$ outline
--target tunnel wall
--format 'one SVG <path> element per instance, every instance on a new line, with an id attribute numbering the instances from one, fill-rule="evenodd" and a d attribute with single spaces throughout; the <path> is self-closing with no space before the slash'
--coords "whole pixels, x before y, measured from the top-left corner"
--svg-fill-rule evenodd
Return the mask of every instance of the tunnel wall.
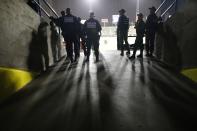
<path id="1" fill-rule="evenodd" d="M 28 70 L 27 60 L 29 55 L 29 46 L 33 38 L 33 32 L 37 32 L 38 27 L 40 23 L 40 18 L 26 3 L 26 1 L 22 0 L 1 0 L 0 9 L 0 20 L 1 18 L 0 25 L 1 34 L 0 37 L 0 100 L 4 99 L 5 98 L 13 93 L 22 87 L 27 83 L 33 79 L 34 75 L 34 73 Z"/>
<path id="2" fill-rule="evenodd" d="M 175 68 L 180 70 L 191 69 L 197 68 L 197 50 L 196 52 L 197 46 L 197 17 L 197 1 L 193 0 L 188 0 L 183 8 L 177 12 L 169 19 L 165 22 L 163 27 L 159 31 L 156 40 L 156 46 L 160 47 L 161 49 L 161 56 L 157 57 L 159 58 L 164 62 Z M 156 54 L 157 52 L 158 51 L 156 47 Z"/>
<path id="3" fill-rule="evenodd" d="M 1 18 L 0 24 L 0 28 L 1 32 L 0 39 L 1 44 L 0 49 L 1 54 L 0 57 L 0 66 L 17 68 L 24 69 L 28 69 L 26 62 L 29 53 L 28 51 L 30 41 L 31 43 L 32 37 L 32 33 L 33 31 L 37 31 L 38 25 L 39 27 L 40 20 L 39 16 L 27 5 L 25 1 L 21 0 L 8 0 L 10 1 L 5 0 L 1 0 L 0 9 L 0 20 Z"/>
<path id="4" fill-rule="evenodd" d="M 0 29 L 1 33 L 0 38 L 0 101 L 9 96 L 26 85 L 28 83 L 35 78 L 36 75 L 43 70 L 43 60 L 41 54 L 41 45 L 44 41 L 48 45 L 47 47 L 49 51 L 49 61 L 51 65 L 53 60 L 51 52 L 50 43 L 50 26 L 44 21 L 48 20 L 43 15 L 40 20 L 40 16 L 27 4 L 27 0 L 0 0 L 1 4 L 0 5 Z M 40 34 L 39 32 L 40 29 Z"/>

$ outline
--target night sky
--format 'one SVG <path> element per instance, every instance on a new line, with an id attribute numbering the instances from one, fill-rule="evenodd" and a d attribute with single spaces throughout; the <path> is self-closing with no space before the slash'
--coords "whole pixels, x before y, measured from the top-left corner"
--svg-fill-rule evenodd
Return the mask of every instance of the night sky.
<path id="1" fill-rule="evenodd" d="M 135 21 L 136 7 L 136 0 L 95 0 L 94 4 L 93 5 L 93 10 L 95 13 L 96 18 L 99 20 L 102 18 L 108 18 L 110 21 L 111 23 L 112 15 L 114 14 L 118 14 L 118 10 L 122 8 L 123 8 L 127 11 L 126 15 L 130 18 L 130 21 Z M 89 6 L 87 0 L 54 0 L 55 4 L 54 7 L 56 8 L 57 12 L 61 12 L 60 11 L 69 7 L 71 8 L 73 15 L 81 17 L 83 19 L 87 19 L 89 16 Z M 160 0 L 140 0 L 140 12 L 141 12 L 146 15 L 147 15 L 149 11 L 148 8 L 154 5 L 157 8 L 159 6 Z"/>

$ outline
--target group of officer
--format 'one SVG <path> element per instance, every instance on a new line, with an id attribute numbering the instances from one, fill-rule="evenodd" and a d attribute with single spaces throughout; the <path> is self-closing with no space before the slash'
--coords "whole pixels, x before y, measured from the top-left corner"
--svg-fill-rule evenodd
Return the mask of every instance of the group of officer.
<path id="1" fill-rule="evenodd" d="M 80 56 L 80 48 L 81 42 L 80 44 L 80 39 L 82 40 L 82 44 L 85 56 L 86 56 L 86 61 L 89 61 L 89 59 L 91 51 L 92 45 L 94 48 L 96 59 L 97 63 L 99 60 L 99 41 L 102 29 L 100 23 L 96 20 L 93 12 L 90 13 L 90 18 L 82 25 L 80 21 L 82 19 L 71 14 L 71 12 L 70 8 L 67 8 L 66 11 L 67 12 L 63 11 L 61 13 L 62 16 L 58 18 L 56 18 L 50 17 L 50 18 L 56 25 L 60 27 L 62 31 L 62 35 L 66 44 L 66 49 L 68 58 L 70 59 L 71 63 L 75 62 Z M 74 48 L 74 52 L 73 50 Z"/>
<path id="2" fill-rule="evenodd" d="M 67 12 L 63 11 L 61 13 L 62 17 L 56 18 L 50 17 L 50 18 L 55 24 L 61 28 L 63 37 L 64 37 L 64 41 L 66 42 L 66 47 L 67 55 L 71 62 L 77 61 L 77 60 L 80 56 L 80 48 L 81 43 L 82 43 L 82 47 L 84 51 L 84 53 L 86 57 L 86 61 L 89 61 L 92 45 L 94 48 L 94 52 L 96 59 L 97 63 L 99 60 L 99 42 L 102 28 L 98 20 L 96 20 L 93 12 L 90 13 L 90 17 L 89 19 L 85 21 L 84 25 L 80 22 L 81 20 L 82 19 L 71 14 L 71 12 L 70 8 L 67 8 L 66 11 Z M 137 49 L 140 49 L 140 53 L 137 57 L 143 58 L 143 48 L 144 50 L 143 42 L 143 38 L 145 34 L 146 36 L 146 56 L 150 57 L 153 55 L 155 34 L 157 29 L 157 26 L 158 18 L 155 13 L 156 9 L 155 7 L 151 7 L 150 9 L 149 7 L 150 13 L 145 23 L 143 20 L 143 14 L 141 13 L 137 14 L 138 18 L 136 24 L 135 22 L 136 36 L 133 53 L 129 58 L 134 60 Z M 128 57 L 130 53 L 130 47 L 128 41 L 129 19 L 125 14 L 126 10 L 122 9 L 120 10 L 119 11 L 119 19 L 117 25 L 117 32 L 119 35 L 119 41 L 121 45 L 121 54 L 119 55 L 123 56 L 124 54 L 124 48 L 126 47 Z M 126 46 L 123 45 L 124 41 Z M 80 39 L 83 41 L 80 43 Z"/>
<path id="3" fill-rule="evenodd" d="M 140 13 L 136 16 L 138 16 L 137 22 L 135 23 L 136 35 L 136 39 L 134 45 L 133 54 L 128 58 L 131 59 L 135 59 L 135 57 L 137 49 L 140 49 L 140 55 L 139 55 L 136 57 L 143 58 L 143 48 L 144 50 L 143 42 L 143 38 L 146 34 L 146 41 L 145 45 L 146 49 L 146 55 L 147 57 L 151 57 L 153 56 L 154 48 L 154 44 L 155 36 L 157 28 L 158 18 L 155 13 L 156 9 L 155 7 L 151 7 L 150 9 L 149 7 L 150 12 L 149 16 L 147 18 L 146 22 L 143 21 L 143 15 L 144 14 Z M 123 56 L 124 54 L 124 48 L 126 47 L 128 57 L 130 53 L 130 48 L 128 42 L 128 37 L 129 23 L 129 19 L 125 14 L 126 11 L 123 9 L 122 8 L 119 12 L 120 17 L 119 18 L 118 23 L 117 32 L 119 35 L 119 42 L 121 46 L 121 54 L 119 55 Z M 125 47 L 123 44 L 125 41 Z"/>

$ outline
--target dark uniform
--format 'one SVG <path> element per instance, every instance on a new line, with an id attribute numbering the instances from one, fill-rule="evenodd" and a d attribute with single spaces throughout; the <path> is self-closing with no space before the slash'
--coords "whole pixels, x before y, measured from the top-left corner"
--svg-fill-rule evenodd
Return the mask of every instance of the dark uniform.
<path id="1" fill-rule="evenodd" d="M 154 12 L 156 11 L 155 7 L 148 8 L 154 13 L 151 13 L 148 17 L 146 21 L 146 48 L 147 56 L 152 56 L 152 55 L 154 51 L 154 46 L 155 36 L 157 28 L 157 24 L 158 18 Z"/>
<path id="2" fill-rule="evenodd" d="M 79 49 L 77 41 L 77 37 L 78 27 L 77 29 L 78 22 L 77 17 L 76 17 L 69 13 L 66 14 L 68 15 L 63 15 L 63 16 L 57 19 L 52 18 L 52 19 L 56 24 L 57 25 L 61 28 L 62 32 L 62 34 L 66 43 L 66 48 L 68 57 L 70 58 L 71 62 L 73 62 L 73 44 L 74 44 L 75 60 L 79 55 L 79 51 L 78 51 Z M 68 9 L 67 7 L 67 12 L 68 10 L 70 11 L 69 7 Z"/>
<path id="3" fill-rule="evenodd" d="M 90 17 L 85 23 L 84 26 L 84 30 L 87 36 L 87 44 L 86 42 L 87 46 L 86 44 L 87 48 L 87 61 L 89 61 L 89 57 L 91 52 L 91 46 L 93 45 L 95 53 L 96 59 L 97 62 L 99 59 L 99 41 L 100 37 L 99 33 L 100 33 L 102 29 L 100 23 L 98 22 L 99 21 L 93 18 L 94 17 L 94 13 L 92 13 L 91 12 Z"/>
<path id="4" fill-rule="evenodd" d="M 140 49 L 140 55 L 137 57 L 141 57 L 142 59 L 143 55 L 143 39 L 145 32 L 145 22 L 143 21 L 143 15 L 141 13 L 137 15 L 139 16 L 137 17 L 142 17 L 141 19 L 138 19 L 135 26 L 136 30 L 136 34 L 137 34 L 134 46 L 133 55 L 129 58 L 135 58 L 135 56 L 137 49 Z"/>
<path id="5" fill-rule="evenodd" d="M 118 22 L 117 33 L 118 35 L 119 33 L 119 40 L 121 47 L 121 54 L 123 57 L 124 53 L 124 47 L 123 43 L 125 42 L 126 46 L 128 52 L 126 52 L 130 54 L 130 50 L 128 41 L 128 37 L 129 23 L 129 18 L 124 15 L 125 11 L 126 10 L 122 9 L 119 11 L 120 15 Z"/>

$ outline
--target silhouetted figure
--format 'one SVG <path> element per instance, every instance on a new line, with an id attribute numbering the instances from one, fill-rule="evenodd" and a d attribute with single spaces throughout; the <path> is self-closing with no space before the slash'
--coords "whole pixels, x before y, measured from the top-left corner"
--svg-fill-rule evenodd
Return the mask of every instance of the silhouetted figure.
<path id="1" fill-rule="evenodd" d="M 154 49 L 155 47 L 154 51 L 155 49 L 154 54 L 155 55 L 157 59 L 161 59 L 163 54 L 163 51 L 162 50 L 164 45 L 164 41 L 162 39 L 164 36 L 164 27 L 163 22 L 161 17 L 159 17 L 158 20 L 157 32 L 155 38 L 155 45 Z"/>
<path id="2" fill-rule="evenodd" d="M 128 41 L 128 37 L 129 23 L 129 19 L 125 14 L 126 11 L 123 9 L 122 8 L 119 12 L 120 17 L 119 17 L 117 30 L 117 34 L 121 35 L 119 36 L 119 40 L 121 47 L 121 54 L 119 55 L 123 56 L 124 54 L 124 46 L 123 42 L 124 44 L 124 41 L 127 49 L 127 54 L 130 54 L 130 50 Z"/>
<path id="3" fill-rule="evenodd" d="M 44 67 L 46 71 L 49 67 L 49 60 L 48 49 L 47 34 L 47 28 L 48 24 L 47 22 L 43 22 L 39 25 L 38 30 L 38 35 L 37 33 L 38 37 L 38 42 L 40 43 L 40 47 L 41 55 L 44 59 L 44 62 L 42 62 L 43 66 L 43 70 L 44 72 Z"/>
<path id="4" fill-rule="evenodd" d="M 84 25 L 81 23 L 81 19 L 82 18 L 78 17 L 79 25 L 79 42 L 81 38 L 81 43 L 79 43 L 79 47 L 82 46 L 82 48 L 84 51 L 84 55 L 86 56 L 87 55 L 87 51 L 86 42 L 85 33 L 83 29 Z"/>
<path id="5" fill-rule="evenodd" d="M 149 7 L 150 13 L 150 14 L 147 19 L 146 22 L 146 56 L 148 56 L 152 57 L 154 51 L 154 47 L 155 35 L 157 28 L 157 24 L 158 18 L 155 13 L 156 9 L 155 7 L 151 7 L 150 9 Z"/>
<path id="6" fill-rule="evenodd" d="M 77 40 L 78 24 L 77 17 L 73 16 L 71 13 L 70 7 L 66 9 L 66 15 L 64 11 L 61 12 L 62 16 L 56 19 L 52 17 L 50 17 L 56 24 L 56 25 L 60 27 L 62 31 L 62 34 L 66 43 L 66 45 L 67 55 L 71 62 L 75 61 L 73 59 L 73 46 L 74 44 L 75 60 L 79 57 L 78 45 L 77 42 L 78 38 Z"/>
<path id="7" fill-rule="evenodd" d="M 85 22 L 84 26 L 84 30 L 87 36 L 87 57 L 86 61 L 89 61 L 89 57 L 91 52 L 91 46 L 93 45 L 95 53 L 97 63 L 99 60 L 99 43 L 101 31 L 102 29 L 100 24 L 99 21 L 94 18 L 95 17 L 93 12 L 90 13 L 90 18 Z"/>
<path id="8" fill-rule="evenodd" d="M 134 46 L 133 54 L 130 58 L 130 59 L 134 59 L 136 54 L 137 49 L 139 48 L 140 50 L 140 55 L 139 55 L 136 57 L 143 58 L 143 47 L 144 49 L 143 44 L 143 39 L 145 32 L 145 22 L 143 20 L 143 14 L 141 13 L 139 14 L 138 15 L 138 19 L 135 25 L 136 30 L 136 34 L 137 34 Z"/>
<path id="9" fill-rule="evenodd" d="M 58 43 L 59 45 L 58 41 L 59 43 L 59 34 L 58 33 L 55 25 L 54 22 L 51 21 L 50 23 L 51 29 L 50 27 L 51 31 L 51 44 L 53 59 L 53 60 L 55 64 L 58 60 L 57 52 L 58 48 Z"/>

